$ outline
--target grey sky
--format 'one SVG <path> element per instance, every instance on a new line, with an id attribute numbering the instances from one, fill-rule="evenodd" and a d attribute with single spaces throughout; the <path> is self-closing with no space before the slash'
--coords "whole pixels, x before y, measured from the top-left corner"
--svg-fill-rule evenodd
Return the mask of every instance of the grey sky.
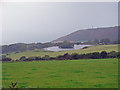
<path id="1" fill-rule="evenodd" d="M 91 28 L 93 26 L 94 28 L 99 27 L 103 27 L 116 26 L 118 23 L 118 8 L 117 3 L 113 2 L 109 3 L 109 2 L 104 3 L 106 2 L 101 3 L 97 2 L 84 3 L 80 2 L 76 3 L 71 2 L 56 2 L 58 3 L 53 2 L 49 3 L 49 2 L 44 3 L 40 2 L 36 3 L 30 3 L 26 2 L 28 3 L 3 3 L 2 12 L 2 28 L 3 32 L 2 35 L 3 39 L 2 42 L 3 44 L 20 43 L 42 42 L 46 42 L 54 40 L 62 36 L 66 35 L 70 33 L 78 30 L 81 29 Z"/>

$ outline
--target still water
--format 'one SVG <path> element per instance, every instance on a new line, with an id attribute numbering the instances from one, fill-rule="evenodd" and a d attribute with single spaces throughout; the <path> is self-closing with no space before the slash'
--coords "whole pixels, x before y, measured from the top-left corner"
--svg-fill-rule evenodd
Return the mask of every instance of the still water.
<path id="1" fill-rule="evenodd" d="M 62 49 L 57 46 L 50 47 L 46 48 L 44 48 L 44 50 L 55 51 L 62 51 L 71 50 L 75 50 L 80 49 L 87 46 L 88 47 L 89 46 L 93 46 L 91 45 L 74 45 L 74 48 L 64 49 Z"/>

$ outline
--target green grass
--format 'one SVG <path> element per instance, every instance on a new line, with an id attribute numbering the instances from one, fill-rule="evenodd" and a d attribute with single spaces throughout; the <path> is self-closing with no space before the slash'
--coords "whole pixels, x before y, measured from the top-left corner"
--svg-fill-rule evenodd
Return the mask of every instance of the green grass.
<path id="1" fill-rule="evenodd" d="M 83 60 L 72 60 L 54 61 L 43 61 L 25 62 L 6 62 L 2 64 L 2 83 L 4 88 L 8 88 L 8 87 L 11 83 L 11 81 L 14 82 L 18 81 L 18 87 L 21 88 L 117 88 L 118 86 L 118 59 L 93 59 L 95 60 L 89 59 Z"/>
<path id="2" fill-rule="evenodd" d="M 42 56 L 48 55 L 54 57 L 60 55 L 62 55 L 66 53 L 73 54 L 71 53 L 76 53 L 81 54 L 93 52 L 99 52 L 104 51 L 104 50 L 108 52 L 113 51 L 118 51 L 118 45 L 99 45 L 95 46 L 90 46 L 89 48 L 76 50 L 64 51 L 54 52 L 42 50 L 36 51 L 28 51 L 15 54 L 16 53 L 9 53 L 11 54 L 6 57 L 9 57 L 15 60 L 16 59 L 18 59 L 22 56 L 30 57 L 31 56 L 39 56 L 44 57 Z"/>

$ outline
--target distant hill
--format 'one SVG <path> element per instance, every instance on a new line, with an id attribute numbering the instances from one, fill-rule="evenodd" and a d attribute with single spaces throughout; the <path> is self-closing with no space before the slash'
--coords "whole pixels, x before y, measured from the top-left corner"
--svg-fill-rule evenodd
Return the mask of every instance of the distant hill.
<path id="1" fill-rule="evenodd" d="M 101 28 L 87 29 L 83 30 L 79 30 L 68 35 L 57 39 L 52 42 L 54 42 L 67 40 L 68 41 L 85 41 L 97 39 L 109 38 L 111 41 L 115 41 L 118 40 L 118 28 L 117 26 L 115 27 Z M 6 53 L 17 52 L 15 53 L 23 52 L 27 50 L 30 50 L 41 49 L 53 46 L 59 46 L 62 44 L 58 43 L 60 44 L 56 43 L 47 42 L 45 43 L 32 43 L 28 44 L 24 43 L 18 43 L 7 45 L 0 46 L 0 50 L 2 47 L 2 53 Z"/>
<path id="2" fill-rule="evenodd" d="M 105 38 L 107 38 L 111 40 L 112 41 L 118 40 L 118 26 L 114 26 L 116 27 L 111 27 L 99 28 L 87 29 L 79 30 L 65 36 L 59 38 L 51 42 L 65 41 L 63 40 L 72 41 L 85 41 L 97 39 L 99 40 Z"/>

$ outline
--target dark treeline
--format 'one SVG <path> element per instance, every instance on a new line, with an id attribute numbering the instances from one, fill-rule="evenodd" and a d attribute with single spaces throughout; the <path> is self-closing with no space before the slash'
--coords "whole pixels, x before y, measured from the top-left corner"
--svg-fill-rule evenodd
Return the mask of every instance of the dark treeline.
<path id="1" fill-rule="evenodd" d="M 103 45 L 116 44 L 120 44 L 120 40 L 111 41 L 110 39 L 106 38 L 101 38 L 103 39 L 98 39 L 90 40 L 80 43 L 82 42 L 75 42 L 75 44 L 94 44 Z"/>
<path id="2" fill-rule="evenodd" d="M 71 55 L 67 53 L 63 55 L 60 55 L 55 57 L 51 57 L 48 55 L 43 56 L 45 57 L 36 56 L 32 57 L 28 57 L 28 58 L 24 56 L 20 57 L 18 60 L 14 60 L 17 61 L 32 61 L 47 60 L 69 60 L 84 59 L 97 59 L 112 58 L 120 58 L 120 52 L 118 52 L 112 51 L 107 53 L 106 51 L 101 51 L 103 52 L 98 53 L 100 52 L 96 52 L 84 54 L 79 54 L 75 53 L 71 54 Z M 3 60 L 2 61 L 15 61 L 13 60 L 10 58 L 5 57 L 1 59 Z"/>
<path id="3" fill-rule="evenodd" d="M 31 50 L 38 49 L 46 48 L 49 47 L 54 46 L 56 45 L 50 42 L 46 43 L 33 43 L 27 44 L 23 43 L 19 43 L 7 45 L 3 45 L 2 48 L 2 53 L 6 53 L 17 52 L 15 53 L 23 52 L 27 50 Z"/>
<path id="4" fill-rule="evenodd" d="M 17 52 L 15 53 L 23 52 L 29 50 L 41 49 L 50 47 L 55 46 L 59 46 L 61 48 L 73 48 L 74 44 L 75 43 L 71 43 L 67 41 L 62 41 L 64 42 L 56 43 L 49 42 L 45 43 L 33 43 L 27 44 L 23 43 L 19 43 L 7 45 L 3 45 L 2 48 L 2 53 L 6 53 Z"/>

